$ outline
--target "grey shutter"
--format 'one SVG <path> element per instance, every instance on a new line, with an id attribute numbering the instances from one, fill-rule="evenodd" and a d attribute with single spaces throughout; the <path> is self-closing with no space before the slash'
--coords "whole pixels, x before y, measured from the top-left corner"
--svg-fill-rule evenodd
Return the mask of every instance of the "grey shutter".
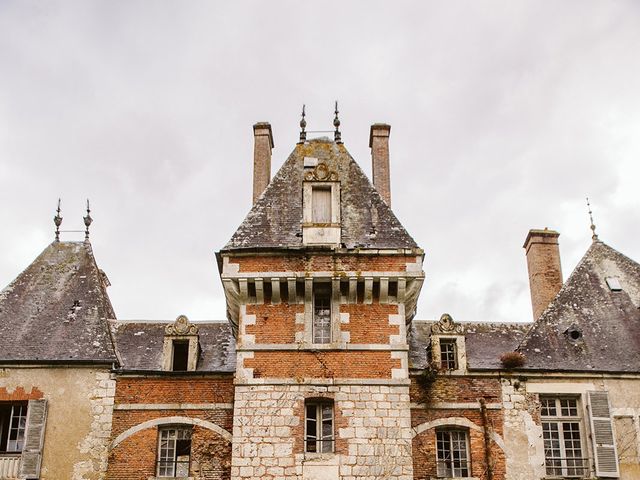
<path id="1" fill-rule="evenodd" d="M 613 430 L 608 394 L 606 391 L 588 391 L 590 415 L 591 430 L 597 477 L 620 478 L 616 448 L 614 439 Z"/>
<path id="2" fill-rule="evenodd" d="M 331 188 L 319 187 L 314 187 L 312 190 L 312 223 L 331 223 L 331 203 L 332 199 Z"/>
<path id="3" fill-rule="evenodd" d="M 47 400 L 31 400 L 28 402 L 27 421 L 25 435 L 25 441 L 21 458 L 20 473 L 20 478 L 31 479 L 39 479 L 42 456 L 42 451 L 47 412 Z"/>

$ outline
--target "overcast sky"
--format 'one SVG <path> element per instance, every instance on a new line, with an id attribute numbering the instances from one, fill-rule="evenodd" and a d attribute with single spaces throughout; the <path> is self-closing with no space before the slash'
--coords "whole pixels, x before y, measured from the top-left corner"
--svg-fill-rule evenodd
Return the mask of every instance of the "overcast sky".
<path id="1" fill-rule="evenodd" d="M 394 212 L 426 253 L 425 278 L 417 318 L 433 319 L 448 311 L 457 321 L 530 321 L 531 310 L 523 242 L 529 228 L 558 229 L 565 279 L 591 242 L 585 196 L 590 196 L 600 239 L 636 260 L 640 260 L 640 1 L 303 2 L 180 2 L 0 1 L 0 285 L 5 286 L 53 240 L 55 203 L 62 196 L 63 229 L 82 230 L 85 198 L 90 197 L 94 221 L 90 235 L 98 263 L 111 279 L 110 296 L 119 319 L 173 319 L 181 313 L 193 319 L 225 319 L 224 299 L 214 256 L 242 221 L 251 204 L 253 122 L 271 121 L 275 142 L 273 175 L 296 145 L 301 105 L 307 103 L 308 130 L 331 129 L 334 99 L 339 99 L 344 144 L 369 175 L 368 127 L 375 122 L 391 123 L 391 189 Z M 81 233 L 65 233 L 62 240 L 82 240 Z"/>

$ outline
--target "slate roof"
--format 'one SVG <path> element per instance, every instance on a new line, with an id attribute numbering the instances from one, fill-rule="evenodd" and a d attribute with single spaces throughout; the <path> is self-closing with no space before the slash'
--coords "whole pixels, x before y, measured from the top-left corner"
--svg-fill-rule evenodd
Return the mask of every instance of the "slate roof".
<path id="1" fill-rule="evenodd" d="M 595 241 L 588 250 L 555 298 L 534 324 L 517 349 L 526 355 L 525 369 L 560 371 L 640 372 L 640 265 L 601 241 Z M 607 284 L 606 277 L 616 277 L 621 285 L 622 291 L 612 291 Z M 581 338 L 572 340 L 568 332 L 572 329 L 581 332 Z"/>
<path id="2" fill-rule="evenodd" d="M 464 327 L 468 370 L 482 370 L 503 369 L 499 357 L 506 352 L 513 351 L 524 337 L 526 333 L 531 327 L 531 323 L 491 323 L 469 322 L 456 322 Z M 409 360 L 410 368 L 421 369 L 425 367 L 427 362 L 427 347 L 430 343 L 431 327 L 438 322 L 413 320 L 409 333 Z"/>
<path id="3" fill-rule="evenodd" d="M 142 371 L 155 372 L 162 371 L 162 356 L 165 327 L 173 322 L 118 322 L 111 323 L 121 364 L 122 371 Z M 192 324 L 198 326 L 199 332 L 200 354 L 197 365 L 197 372 L 208 372 L 231 373 L 235 372 L 235 343 L 229 323 L 222 322 L 193 322 Z"/>
<path id="4" fill-rule="evenodd" d="M 302 187 L 305 157 L 313 157 L 324 163 L 332 170 L 336 171 L 341 184 L 341 240 L 345 248 L 369 248 L 373 249 L 392 248 L 417 248 L 416 243 L 404 228 L 344 146 L 326 138 L 319 138 L 298 144 L 255 204 L 223 250 L 290 248 L 302 248 L 302 218 L 303 214 Z"/>
<path id="5" fill-rule="evenodd" d="M 97 265 L 89 242 L 53 242 L 19 276 L 0 293 L 0 362 L 20 361 L 37 363 L 58 362 L 67 363 L 86 362 L 111 363 L 117 361 L 107 323 L 107 319 L 115 319 L 115 314 L 106 291 L 107 279 Z"/>

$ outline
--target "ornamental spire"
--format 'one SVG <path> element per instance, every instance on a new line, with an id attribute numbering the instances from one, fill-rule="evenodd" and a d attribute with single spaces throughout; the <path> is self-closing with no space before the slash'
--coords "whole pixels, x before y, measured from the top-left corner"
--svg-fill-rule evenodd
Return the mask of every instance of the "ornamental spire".
<path id="1" fill-rule="evenodd" d="M 61 210 L 61 200 L 59 197 L 57 205 L 56 215 L 53 219 L 54 223 L 56 227 L 55 234 L 55 241 L 59 243 L 59 239 L 60 231 L 59 229 L 63 219 L 64 218 L 60 216 Z"/>
<path id="2" fill-rule="evenodd" d="M 90 206 L 89 199 L 87 199 L 87 207 L 86 209 L 87 215 L 83 218 L 86 229 L 85 230 L 85 241 L 89 241 L 89 228 L 93 220 L 90 215 Z"/>
<path id="3" fill-rule="evenodd" d="M 339 129 L 340 125 L 340 121 L 338 116 L 339 112 L 338 107 L 338 102 L 336 99 L 335 104 L 335 117 L 333 121 L 333 124 L 335 128 L 334 137 L 335 142 L 340 144 L 343 143 L 341 139 L 341 133 Z"/>
<path id="4" fill-rule="evenodd" d="M 300 121 L 300 126 L 301 130 L 300 132 L 299 143 L 304 143 L 306 140 L 306 133 L 305 129 L 307 124 L 305 118 L 305 105 L 303 104 L 301 120 Z"/>
<path id="5" fill-rule="evenodd" d="M 596 233 L 596 227 L 594 223 L 593 217 L 593 213 L 589 202 L 589 198 L 588 197 L 586 198 L 588 209 L 588 211 L 590 219 L 590 228 L 592 231 L 592 241 L 594 242 L 598 240 L 598 236 Z"/>

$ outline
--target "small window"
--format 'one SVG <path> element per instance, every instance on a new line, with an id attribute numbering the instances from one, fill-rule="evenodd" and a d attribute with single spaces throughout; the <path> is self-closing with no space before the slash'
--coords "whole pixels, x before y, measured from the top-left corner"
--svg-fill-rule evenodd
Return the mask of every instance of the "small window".
<path id="1" fill-rule="evenodd" d="M 189 474 L 191 442 L 191 434 L 192 432 L 190 427 L 171 427 L 159 429 L 158 460 L 157 473 L 158 477 L 188 478 Z"/>
<path id="2" fill-rule="evenodd" d="M 189 345 L 189 341 L 185 341 L 173 340 L 173 346 L 172 369 L 174 371 L 187 371 L 188 367 Z"/>
<path id="3" fill-rule="evenodd" d="M 331 283 L 319 284 L 313 286 L 313 312 L 312 335 L 312 343 L 321 344 L 331 343 Z"/>
<path id="4" fill-rule="evenodd" d="M 437 470 L 437 477 L 468 477 L 470 470 L 469 466 L 470 462 L 469 459 L 468 436 L 467 431 L 463 430 L 436 430 Z"/>
<path id="5" fill-rule="evenodd" d="M 310 453 L 330 453 L 334 451 L 333 416 L 333 402 L 324 400 L 306 402 L 305 407 L 305 452 Z"/>
<path id="6" fill-rule="evenodd" d="M 618 278 L 616 277 L 606 277 L 606 280 L 607 284 L 611 291 L 621 291 L 622 287 Z"/>
<path id="7" fill-rule="evenodd" d="M 331 212 L 332 214 L 331 205 L 332 201 L 331 188 L 330 186 L 312 186 L 312 223 L 317 223 L 326 224 L 331 223 Z"/>
<path id="8" fill-rule="evenodd" d="M 440 364 L 442 369 L 449 370 L 455 370 L 458 368 L 457 355 L 457 347 L 455 339 L 440 339 Z"/>
<path id="9" fill-rule="evenodd" d="M 577 398 L 563 398 L 544 397 L 540 398 L 546 474 L 552 477 L 584 477 L 588 471 L 588 459 L 584 458 L 581 443 L 580 422 L 581 424 L 580 412 Z"/>
<path id="10" fill-rule="evenodd" d="M 20 453 L 23 449 L 27 415 L 27 402 L 21 402 L 19 403 L 0 403 L 0 453 Z"/>

